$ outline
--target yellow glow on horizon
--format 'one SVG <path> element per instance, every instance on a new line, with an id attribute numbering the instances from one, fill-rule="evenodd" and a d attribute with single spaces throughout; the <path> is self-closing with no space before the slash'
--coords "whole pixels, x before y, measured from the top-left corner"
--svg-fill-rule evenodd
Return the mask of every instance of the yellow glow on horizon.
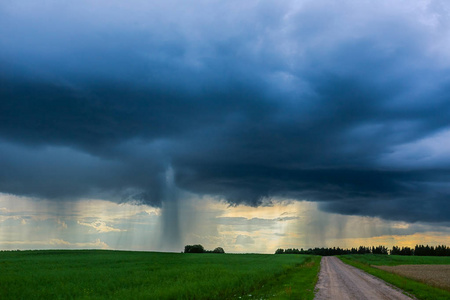
<path id="1" fill-rule="evenodd" d="M 307 202 L 291 201 L 274 201 L 271 206 L 261 206 L 255 207 L 243 205 L 233 206 L 227 206 L 223 212 L 221 216 L 224 217 L 243 217 L 249 219 L 256 218 L 271 219 L 283 217 L 288 217 L 297 216 L 301 213 L 304 213 L 309 208 Z"/>
<path id="2" fill-rule="evenodd" d="M 417 245 L 427 245 L 431 246 L 444 245 L 450 245 L 450 236 L 439 232 L 426 232 L 424 233 L 417 233 L 406 235 L 385 235 L 381 236 L 364 238 L 342 239 L 330 239 L 331 243 L 342 248 L 349 248 L 363 246 L 375 246 L 382 245 L 392 249 L 392 246 L 407 247 L 413 248 Z M 344 245 L 346 246 L 339 246 Z"/>
<path id="3" fill-rule="evenodd" d="M 385 220 L 376 217 L 343 215 L 321 211 L 317 202 L 293 201 L 275 198 L 271 206 L 252 207 L 243 205 L 231 206 L 221 199 L 206 197 L 187 197 L 179 200 L 179 226 L 182 245 L 200 243 L 208 250 L 220 246 L 230 253 L 236 252 L 273 253 L 278 248 L 295 248 L 334 247 L 346 248 L 383 245 L 390 248 L 394 245 L 402 247 L 413 247 L 417 244 L 430 245 L 450 245 L 450 230 L 445 224 L 433 223 L 413 223 Z M 144 205 L 138 205 L 127 203 L 120 204 L 108 201 L 93 199 L 59 202 L 0 194 L 0 243 L 7 248 L 33 249 L 46 247 L 55 248 L 93 246 L 103 248 L 104 244 L 92 242 L 98 240 L 114 249 L 161 251 L 160 240 L 165 238 L 161 233 L 162 210 Z M 169 251 L 181 251 L 181 245 L 179 249 L 165 249 Z"/>

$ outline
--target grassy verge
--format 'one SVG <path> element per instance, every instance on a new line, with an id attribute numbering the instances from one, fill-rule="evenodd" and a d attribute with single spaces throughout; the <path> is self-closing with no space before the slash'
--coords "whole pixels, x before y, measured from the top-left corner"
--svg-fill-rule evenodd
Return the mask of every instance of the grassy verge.
<path id="1" fill-rule="evenodd" d="M 392 257 L 385 255 L 346 255 L 342 256 L 338 256 L 343 262 L 358 268 L 387 282 L 420 299 L 432 300 L 445 299 L 450 299 L 450 292 L 438 288 L 432 287 L 423 283 L 372 267 L 370 265 L 393 265 L 408 264 L 424 264 L 428 261 L 438 261 L 434 258 L 429 259 L 422 257 L 403 257 L 400 256 L 396 257 Z"/>
<path id="2" fill-rule="evenodd" d="M 318 274 L 320 267 L 321 256 L 314 256 L 307 259 L 302 265 L 291 267 L 289 271 L 276 277 L 270 282 L 261 288 L 254 292 L 251 296 L 247 295 L 248 298 L 254 297 L 257 299 L 293 299 L 310 300 L 314 299 L 314 289 L 318 279 Z"/>
<path id="3" fill-rule="evenodd" d="M 299 296 L 297 299 L 312 299 L 314 286 L 320 258 L 306 255 L 210 254 L 190 254 L 88 250 L 80 251 L 69 251 L 36 251 L 0 252 L 0 299 L 237 299 L 255 295 L 274 295 L 278 298 Z M 286 296 L 280 292 L 287 291 Z"/>

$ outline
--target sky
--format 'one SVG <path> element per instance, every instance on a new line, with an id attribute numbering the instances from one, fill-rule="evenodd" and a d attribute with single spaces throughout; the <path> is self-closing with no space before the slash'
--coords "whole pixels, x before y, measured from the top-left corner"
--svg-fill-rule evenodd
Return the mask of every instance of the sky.
<path id="1" fill-rule="evenodd" d="M 450 244 L 450 4 L 445 0 L 333 1 L 329 0 L 271 1 L 104 1 L 3 0 L 0 4 L 0 249 L 93 248 L 180 252 L 185 244 L 202 243 L 209 250 L 221 245 L 227 252 L 273 253 L 277 248 L 342 247 L 380 245 Z"/>

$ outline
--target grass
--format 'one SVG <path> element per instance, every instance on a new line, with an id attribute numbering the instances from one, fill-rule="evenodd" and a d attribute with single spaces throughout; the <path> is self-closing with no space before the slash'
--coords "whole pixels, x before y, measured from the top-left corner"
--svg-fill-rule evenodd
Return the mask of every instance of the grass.
<path id="1" fill-rule="evenodd" d="M 362 255 L 354 254 L 356 255 L 349 255 L 341 256 L 352 260 L 360 262 L 364 264 L 375 265 L 394 266 L 398 265 L 417 264 L 450 264 L 450 257 L 426 256 L 411 256 L 389 255 L 374 255 L 370 254 Z"/>
<path id="2" fill-rule="evenodd" d="M 419 299 L 428 299 L 432 300 L 445 299 L 450 299 L 450 292 L 445 290 L 430 286 L 425 284 L 405 277 L 372 267 L 371 265 L 387 265 L 391 266 L 409 264 L 450 264 L 450 257 L 435 257 L 417 256 L 375 255 L 367 254 L 365 255 L 346 255 L 338 256 L 343 262 L 363 270 L 399 288 L 408 293 L 413 295 Z"/>
<path id="3" fill-rule="evenodd" d="M 313 299 L 313 292 L 319 267 L 320 257 L 304 255 L 223 254 L 194 254 L 85 250 L 50 250 L 38 251 L 0 252 L 0 299 L 234 299 L 260 297 L 267 298 L 271 297 L 278 298 Z"/>
<path id="4" fill-rule="evenodd" d="M 314 256 L 309 258 L 307 262 L 301 265 L 294 267 L 291 272 L 286 272 L 274 278 L 264 286 L 257 290 L 251 295 L 256 299 L 268 299 L 272 298 L 277 299 L 314 299 L 314 289 L 318 279 L 318 274 L 320 267 L 321 256 Z"/>

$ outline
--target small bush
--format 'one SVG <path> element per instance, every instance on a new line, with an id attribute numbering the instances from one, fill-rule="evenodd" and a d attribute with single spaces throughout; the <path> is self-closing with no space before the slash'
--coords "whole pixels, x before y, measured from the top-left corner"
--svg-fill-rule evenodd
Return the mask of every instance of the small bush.
<path id="1" fill-rule="evenodd" d="M 224 249 L 222 247 L 218 247 L 213 250 L 205 250 L 203 246 L 199 244 L 195 244 L 197 245 L 187 245 L 185 246 L 184 253 L 225 253 Z"/>
<path id="2" fill-rule="evenodd" d="M 218 247 L 214 249 L 213 252 L 214 253 L 225 253 L 224 249 L 222 247 Z"/>
<path id="3" fill-rule="evenodd" d="M 201 253 L 205 252 L 204 247 L 202 245 L 198 244 L 194 245 L 186 245 L 185 248 L 184 253 Z"/>

